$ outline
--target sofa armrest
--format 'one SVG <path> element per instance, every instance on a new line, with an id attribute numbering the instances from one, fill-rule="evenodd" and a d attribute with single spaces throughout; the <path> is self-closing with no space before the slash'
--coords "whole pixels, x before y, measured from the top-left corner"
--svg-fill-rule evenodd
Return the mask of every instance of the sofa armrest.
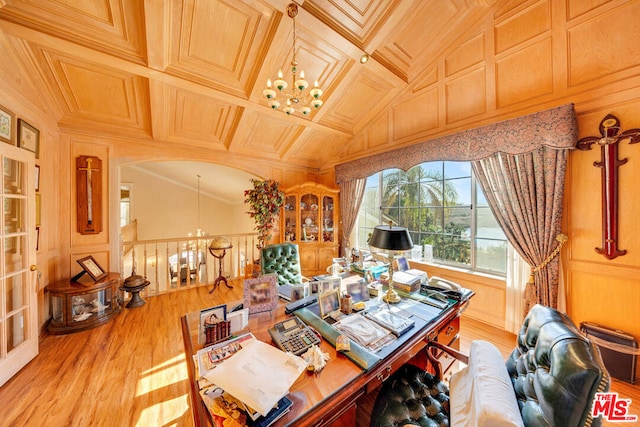
<path id="1" fill-rule="evenodd" d="M 432 350 L 433 347 L 438 350 L 443 351 L 465 364 L 468 364 L 469 360 L 468 355 L 465 354 L 453 348 L 443 344 L 437 341 L 430 341 L 427 343 L 426 354 L 429 361 L 433 367 L 435 372 L 434 376 L 442 381 L 442 369 L 441 364 L 437 358 Z"/>

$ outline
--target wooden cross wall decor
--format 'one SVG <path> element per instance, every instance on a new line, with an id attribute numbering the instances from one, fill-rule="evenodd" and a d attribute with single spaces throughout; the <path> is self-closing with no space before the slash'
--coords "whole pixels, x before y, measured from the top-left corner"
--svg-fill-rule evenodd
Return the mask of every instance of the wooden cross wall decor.
<path id="1" fill-rule="evenodd" d="M 591 136 L 580 139 L 577 143 L 577 148 L 581 150 L 589 150 L 594 143 L 601 147 L 601 158 L 600 162 L 594 162 L 594 166 L 601 168 L 602 186 L 602 201 L 603 237 L 602 248 L 595 247 L 595 251 L 610 260 L 626 254 L 627 250 L 622 250 L 617 248 L 618 230 L 618 213 L 617 209 L 618 203 L 618 167 L 627 163 L 628 158 L 618 159 L 618 142 L 628 139 L 630 144 L 640 142 L 640 129 L 630 129 L 620 133 L 621 128 L 619 119 L 615 115 L 608 114 L 601 122 L 599 126 L 600 136 Z"/>
<path id="2" fill-rule="evenodd" d="M 97 234 L 101 232 L 102 228 L 102 163 L 98 157 L 92 156 L 79 156 L 77 159 L 76 181 L 77 211 L 77 231 L 81 234 Z"/>

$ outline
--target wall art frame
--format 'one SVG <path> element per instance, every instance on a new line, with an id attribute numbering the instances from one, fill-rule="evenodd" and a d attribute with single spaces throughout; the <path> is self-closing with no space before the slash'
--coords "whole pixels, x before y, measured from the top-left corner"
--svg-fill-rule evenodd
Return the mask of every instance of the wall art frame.
<path id="1" fill-rule="evenodd" d="M 0 104 L 0 141 L 13 145 L 15 145 L 15 137 L 16 129 L 15 118 L 15 114 L 5 107 Z"/>
<path id="2" fill-rule="evenodd" d="M 39 165 L 35 165 L 35 185 L 34 183 L 35 191 L 38 192 L 39 192 L 40 188 L 40 167 Z"/>
<path id="3" fill-rule="evenodd" d="M 18 119 L 18 138 L 17 142 L 19 147 L 32 152 L 35 154 L 35 158 L 38 159 L 39 157 L 40 141 L 40 131 L 36 128 L 27 122 L 21 119 Z"/>

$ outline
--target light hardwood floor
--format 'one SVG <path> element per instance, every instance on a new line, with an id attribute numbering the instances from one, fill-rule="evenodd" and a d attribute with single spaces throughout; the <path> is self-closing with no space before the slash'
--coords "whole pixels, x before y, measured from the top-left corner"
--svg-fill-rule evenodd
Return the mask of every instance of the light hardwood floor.
<path id="1" fill-rule="evenodd" d="M 192 426 L 188 395 L 187 376 L 180 327 L 180 317 L 187 312 L 241 299 L 240 283 L 234 283 L 234 289 L 219 288 L 212 294 L 204 287 L 148 298 L 146 305 L 132 309 L 125 309 L 111 322 L 95 329 L 68 335 L 57 336 L 47 335 L 41 339 L 39 355 L 20 372 L 0 389 L 0 426 L 51 426 Z M 461 324 L 461 349 L 467 350 L 472 339 L 485 339 L 495 343 L 506 357 L 515 343 L 515 336 L 464 317 Z M 615 381 L 612 388 L 623 397 L 633 399 L 632 414 L 640 414 L 640 388 Z"/>

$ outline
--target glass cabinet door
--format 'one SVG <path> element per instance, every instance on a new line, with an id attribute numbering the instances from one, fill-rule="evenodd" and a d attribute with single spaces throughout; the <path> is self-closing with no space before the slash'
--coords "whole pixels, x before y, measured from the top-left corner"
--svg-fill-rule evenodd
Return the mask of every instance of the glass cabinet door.
<path id="1" fill-rule="evenodd" d="M 296 199 L 296 195 L 286 196 L 284 207 L 284 241 L 297 242 L 297 232 L 296 228 L 297 224 L 297 215 L 298 211 Z"/>
<path id="2" fill-rule="evenodd" d="M 305 194 L 301 197 L 300 208 L 302 225 L 302 241 L 318 241 L 319 226 L 318 223 L 319 219 L 318 215 L 319 209 L 318 202 L 318 196 L 314 194 Z"/>
<path id="3" fill-rule="evenodd" d="M 322 206 L 322 227 L 323 233 L 322 242 L 334 242 L 334 197 L 324 196 Z"/>

